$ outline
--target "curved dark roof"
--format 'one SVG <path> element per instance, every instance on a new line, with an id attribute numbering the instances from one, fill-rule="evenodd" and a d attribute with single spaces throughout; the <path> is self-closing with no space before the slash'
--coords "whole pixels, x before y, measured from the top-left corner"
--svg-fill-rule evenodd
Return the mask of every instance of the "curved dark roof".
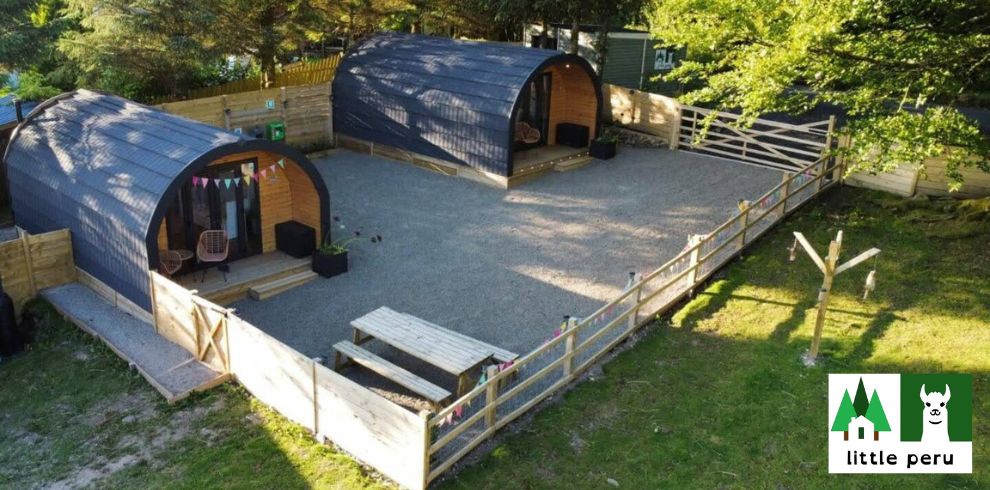
<path id="1" fill-rule="evenodd" d="M 444 160 L 462 163 L 506 176 L 511 152 L 510 145 L 511 117 L 520 92 L 530 79 L 554 62 L 571 62 L 583 66 L 593 80 L 598 80 L 590 66 L 581 58 L 559 52 L 498 43 L 468 41 L 393 32 L 384 32 L 363 40 L 349 49 L 336 73 L 333 85 L 335 131 L 361 139 L 386 144 Z"/>
<path id="2" fill-rule="evenodd" d="M 72 231 L 74 258 L 77 265 L 141 306 L 149 307 L 147 270 L 157 262 L 157 233 L 162 217 L 175 199 L 179 188 L 197 171 L 221 156 L 247 151 L 264 150 L 286 155 L 307 172 L 324 202 L 328 202 L 326 188 L 316 169 L 306 157 L 286 146 L 266 140 L 247 140 L 233 133 L 142 105 L 117 96 L 86 90 L 77 90 L 46 101 L 29 114 L 13 135 L 5 156 L 15 223 L 29 232 L 37 233 L 66 228 Z"/>

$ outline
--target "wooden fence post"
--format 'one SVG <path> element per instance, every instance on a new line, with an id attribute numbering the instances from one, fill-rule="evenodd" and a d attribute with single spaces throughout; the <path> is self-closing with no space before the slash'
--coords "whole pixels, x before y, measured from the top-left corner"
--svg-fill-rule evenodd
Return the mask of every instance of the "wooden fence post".
<path id="1" fill-rule="evenodd" d="M 703 235 L 690 235 L 688 241 L 689 247 L 693 247 L 689 257 L 689 267 L 690 269 L 686 277 L 688 278 L 689 285 L 689 294 L 693 294 L 694 287 L 696 286 L 696 280 L 699 266 L 700 248 L 700 243 Z"/>
<path id="2" fill-rule="evenodd" d="M 792 175 L 784 173 L 784 180 L 782 189 L 781 194 L 781 218 L 785 217 L 787 210 L 787 203 L 789 196 L 790 188 L 790 184 Z"/>
<path id="3" fill-rule="evenodd" d="M 432 444 L 432 429 L 430 425 L 430 420 L 432 415 L 428 410 L 424 410 L 419 413 L 420 419 L 423 425 L 423 430 L 424 434 L 422 458 L 422 484 L 420 489 L 425 489 L 428 487 L 431 464 L 430 448 Z"/>
<path id="4" fill-rule="evenodd" d="M 631 272 L 631 278 L 635 288 L 636 288 L 636 292 L 634 296 L 634 308 L 628 319 L 628 330 L 631 331 L 635 329 L 638 323 L 638 315 L 640 307 L 639 303 L 642 297 L 642 285 L 638 283 L 642 282 L 642 274 L 638 274 Z"/>
<path id="5" fill-rule="evenodd" d="M 27 233 L 19 229 L 20 235 L 20 239 L 25 260 L 26 273 L 27 273 L 31 297 L 34 297 L 37 293 L 37 286 L 33 269 L 33 264 L 28 235 Z"/>
<path id="6" fill-rule="evenodd" d="M 498 382 L 492 382 L 491 380 L 498 372 L 497 366 L 488 366 L 486 369 L 486 396 L 485 415 L 486 427 L 490 428 L 494 426 L 496 421 L 497 397 Z"/>
<path id="7" fill-rule="evenodd" d="M 746 244 L 746 238 L 747 232 L 749 225 L 749 221 L 750 211 L 752 207 L 751 203 L 747 201 L 743 201 L 742 205 L 744 207 L 741 213 L 740 221 L 741 225 L 741 231 L 739 239 L 740 243 L 739 248 L 740 253 L 743 250 Z"/>
<path id="8" fill-rule="evenodd" d="M 221 100 L 221 110 L 223 115 L 224 123 L 224 129 L 231 130 L 230 119 L 230 112 L 228 106 L 227 95 L 221 95 L 220 102 Z"/>
<path id="9" fill-rule="evenodd" d="M 565 337 L 565 360 L 563 364 L 563 374 L 565 378 L 569 378 L 573 372 L 573 358 L 575 342 L 576 329 L 572 328 L 577 324 L 576 320 L 572 318 L 567 318 L 565 325 L 566 330 L 564 333 Z"/>
<path id="10" fill-rule="evenodd" d="M 673 150 L 678 150 L 681 131 L 683 108 L 678 102 L 675 106 L 675 115 L 671 127 L 669 144 L 669 148 Z"/>

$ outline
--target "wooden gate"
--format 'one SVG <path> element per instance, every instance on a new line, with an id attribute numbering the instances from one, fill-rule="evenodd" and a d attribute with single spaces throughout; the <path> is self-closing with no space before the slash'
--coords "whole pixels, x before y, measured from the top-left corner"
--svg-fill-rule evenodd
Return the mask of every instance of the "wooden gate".
<path id="1" fill-rule="evenodd" d="M 797 125 L 762 119 L 757 119 L 753 125 L 747 128 L 735 127 L 741 116 L 692 106 L 682 106 L 678 146 L 682 149 L 789 172 L 795 172 L 819 160 L 831 146 L 835 121 L 834 116 L 827 120 Z"/>

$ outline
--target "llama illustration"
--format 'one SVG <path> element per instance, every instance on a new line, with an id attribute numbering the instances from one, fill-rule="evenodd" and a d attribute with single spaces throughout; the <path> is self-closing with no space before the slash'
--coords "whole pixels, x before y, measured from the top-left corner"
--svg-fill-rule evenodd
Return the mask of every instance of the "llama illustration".
<path id="1" fill-rule="evenodd" d="M 938 392 L 926 393 L 925 385 L 923 384 L 920 390 L 920 397 L 925 406 L 923 410 L 923 430 L 921 440 L 923 442 L 949 442 L 947 405 L 951 396 L 951 392 L 949 387 L 946 383 L 944 395 Z"/>

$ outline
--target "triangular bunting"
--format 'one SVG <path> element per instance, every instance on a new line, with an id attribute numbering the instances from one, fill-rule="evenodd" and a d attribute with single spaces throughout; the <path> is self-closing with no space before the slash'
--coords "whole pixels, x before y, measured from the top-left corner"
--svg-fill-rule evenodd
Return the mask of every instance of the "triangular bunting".
<path id="1" fill-rule="evenodd" d="M 279 159 L 278 161 L 278 165 L 282 168 L 286 167 L 285 166 L 285 162 L 284 159 Z"/>
<path id="2" fill-rule="evenodd" d="M 192 179 L 192 183 L 194 187 L 198 187 L 200 185 L 200 181 L 199 177 L 193 176 Z"/>
<path id="3" fill-rule="evenodd" d="M 265 178 L 267 173 L 267 169 L 262 169 L 260 173 L 261 177 L 264 178 Z"/>
<path id="4" fill-rule="evenodd" d="M 219 179 L 213 179 L 215 185 L 219 188 L 221 183 L 221 180 Z"/>
<path id="5" fill-rule="evenodd" d="M 229 189 L 231 186 L 231 180 L 233 179 L 227 178 L 223 180 L 224 181 L 227 189 Z"/>
<path id="6" fill-rule="evenodd" d="M 246 175 L 244 176 L 243 177 L 244 183 L 249 186 L 251 183 L 251 177 L 250 175 Z"/>

